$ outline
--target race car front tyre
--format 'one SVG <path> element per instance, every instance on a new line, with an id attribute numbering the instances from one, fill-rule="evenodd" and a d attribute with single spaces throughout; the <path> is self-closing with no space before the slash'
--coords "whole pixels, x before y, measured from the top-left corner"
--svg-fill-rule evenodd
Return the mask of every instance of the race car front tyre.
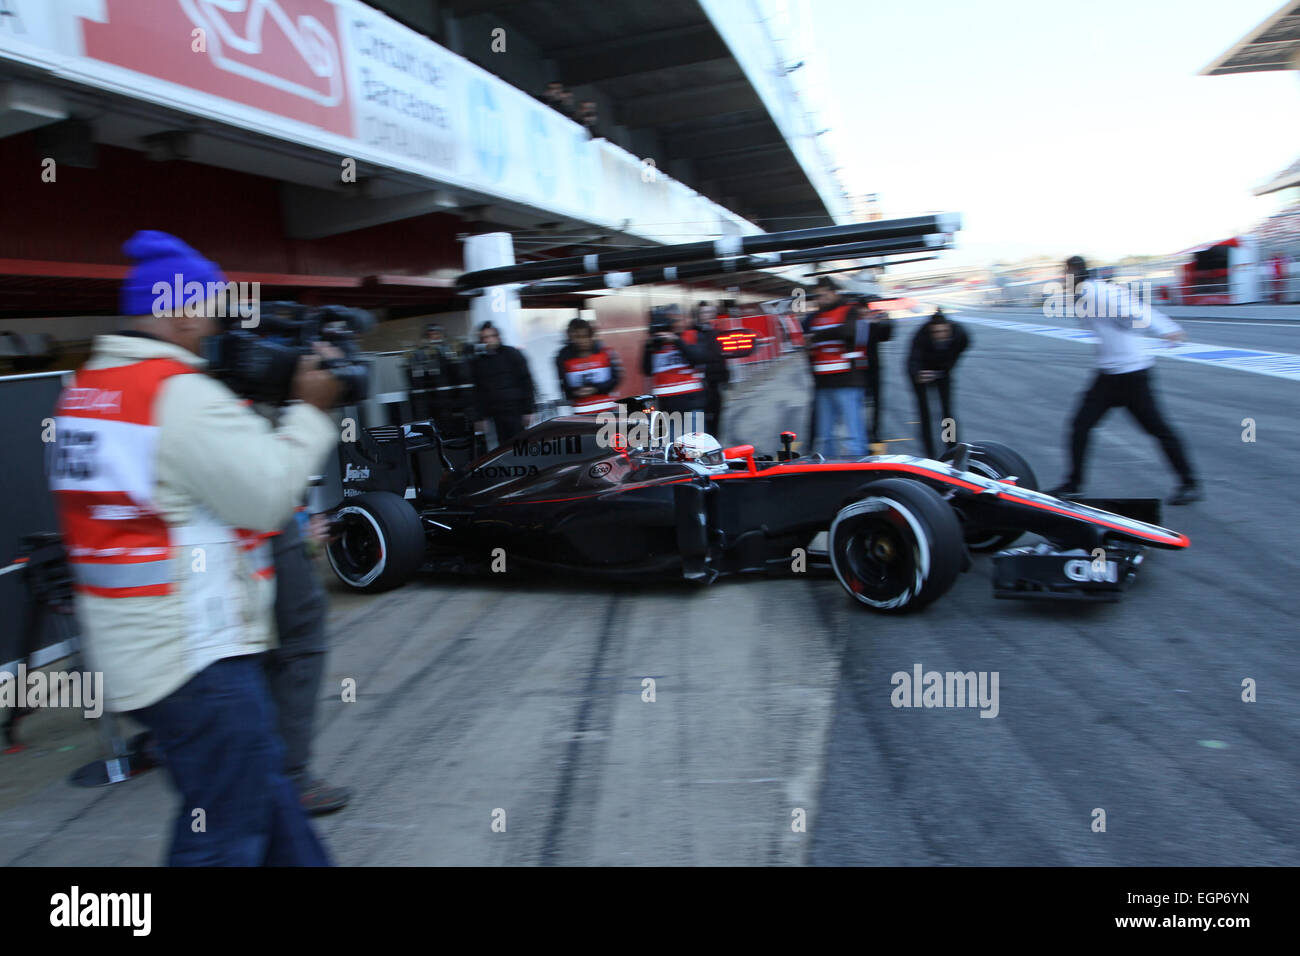
<path id="1" fill-rule="evenodd" d="M 421 567 L 425 551 L 425 539 L 419 515 L 407 501 L 392 492 L 371 492 L 347 500 L 334 514 L 335 534 L 325 550 L 331 567 L 342 582 L 355 590 L 371 593 L 388 590 L 402 585 Z"/>
<path id="2" fill-rule="evenodd" d="M 877 611 L 898 612 L 920 609 L 947 592 L 964 566 L 965 550 L 961 527 L 950 505 L 927 485 L 904 479 L 885 479 L 870 483 L 865 496 L 838 511 L 828 534 L 831 564 L 842 586 L 855 600 Z"/>
<path id="3" fill-rule="evenodd" d="M 991 441 L 970 442 L 970 451 L 967 465 L 967 470 L 994 480 L 1014 477 L 1016 487 L 1039 490 L 1038 480 L 1031 466 L 1021 455 L 1007 445 Z M 1018 529 L 980 527 L 968 524 L 965 533 L 966 544 L 970 551 L 978 553 L 990 553 L 1004 550 L 1020 538 L 1024 532 Z M 950 449 L 940 457 L 940 461 L 948 461 L 955 455 L 955 449 Z"/>

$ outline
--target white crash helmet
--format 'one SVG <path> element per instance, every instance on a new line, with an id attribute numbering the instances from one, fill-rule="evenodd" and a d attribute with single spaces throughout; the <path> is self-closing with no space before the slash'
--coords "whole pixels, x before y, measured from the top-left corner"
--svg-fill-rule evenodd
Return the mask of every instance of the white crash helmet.
<path id="1" fill-rule="evenodd" d="M 726 467 L 722 446 L 716 438 L 704 432 L 691 432 L 683 435 L 671 444 L 667 457 L 671 461 L 678 461 L 711 467 Z"/>

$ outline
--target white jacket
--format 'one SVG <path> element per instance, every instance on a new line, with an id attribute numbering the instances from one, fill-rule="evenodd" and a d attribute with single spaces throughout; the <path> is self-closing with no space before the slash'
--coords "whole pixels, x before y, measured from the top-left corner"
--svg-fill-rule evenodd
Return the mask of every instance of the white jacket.
<path id="1" fill-rule="evenodd" d="M 1143 333 L 1149 330 L 1161 336 L 1180 331 L 1179 325 L 1119 284 L 1090 279 L 1079 284 L 1075 308 L 1080 324 L 1092 331 L 1100 339 L 1095 364 L 1105 374 L 1119 374 L 1142 370 L 1151 366 L 1155 361 L 1142 340 Z"/>
<path id="2" fill-rule="evenodd" d="M 158 431 L 152 501 L 170 529 L 222 526 L 260 532 L 277 532 L 290 519 L 311 475 L 317 472 L 339 436 L 331 417 L 301 402 L 288 406 L 275 429 L 229 389 L 206 374 L 178 374 L 163 382 L 152 407 Z M 108 709 L 128 712 L 158 702 L 216 660 L 261 652 L 273 645 L 274 581 L 256 579 L 249 572 L 252 559 L 234 540 L 207 545 L 199 561 L 185 541 L 175 538 L 172 549 L 174 591 L 168 595 L 144 597 L 103 597 L 78 592 L 77 609 L 89 665 L 103 673 Z M 149 337 L 106 335 L 97 337 L 86 370 L 111 368 L 154 358 L 169 358 L 202 369 L 204 360 L 180 347 Z"/>

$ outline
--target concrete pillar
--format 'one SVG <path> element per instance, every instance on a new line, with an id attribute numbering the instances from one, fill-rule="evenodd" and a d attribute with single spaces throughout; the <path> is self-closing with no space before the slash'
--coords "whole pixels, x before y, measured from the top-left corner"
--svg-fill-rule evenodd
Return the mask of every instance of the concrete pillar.
<path id="1" fill-rule="evenodd" d="M 522 345 L 519 323 L 520 299 L 511 285 L 485 289 L 482 294 L 471 299 L 470 315 L 473 333 L 482 322 L 489 321 L 500 330 L 503 343 L 517 347 Z M 465 239 L 465 268 L 467 272 L 515 264 L 511 234 L 504 232 L 471 235 Z"/>

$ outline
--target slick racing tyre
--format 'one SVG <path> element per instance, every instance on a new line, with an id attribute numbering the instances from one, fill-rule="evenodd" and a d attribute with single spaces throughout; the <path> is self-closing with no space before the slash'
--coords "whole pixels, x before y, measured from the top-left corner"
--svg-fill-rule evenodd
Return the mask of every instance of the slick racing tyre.
<path id="1" fill-rule="evenodd" d="M 1014 477 L 1016 487 L 1037 491 L 1039 487 L 1035 473 L 1027 461 L 1013 449 L 1001 443 L 990 441 L 971 442 L 967 470 L 993 480 Z M 980 553 L 996 552 L 1005 549 L 1021 537 L 1024 532 L 1016 529 L 990 528 L 967 524 L 965 532 L 965 541 L 970 551 Z M 940 461 L 951 461 L 956 449 L 949 449 L 940 457 Z"/>
<path id="2" fill-rule="evenodd" d="M 961 526 L 948 502 L 926 485 L 905 479 L 892 478 L 875 481 L 864 489 L 865 496 L 838 511 L 828 534 L 831 564 L 842 586 L 857 601 L 877 611 L 900 612 L 922 608 L 944 594 L 953 585 L 966 559 Z"/>
<path id="3" fill-rule="evenodd" d="M 425 539 L 419 514 L 404 499 L 391 492 L 371 492 L 349 499 L 334 513 L 335 533 L 326 550 L 331 567 L 342 582 L 355 590 L 373 593 L 401 586 L 421 567 L 425 550 Z"/>

